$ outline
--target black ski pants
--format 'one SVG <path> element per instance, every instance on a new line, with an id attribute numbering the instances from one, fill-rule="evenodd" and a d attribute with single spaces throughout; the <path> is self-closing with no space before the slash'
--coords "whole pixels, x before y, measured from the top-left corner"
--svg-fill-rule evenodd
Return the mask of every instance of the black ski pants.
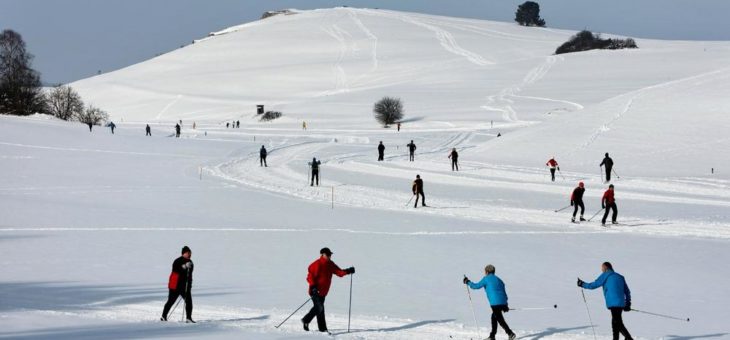
<path id="1" fill-rule="evenodd" d="M 309 324 L 316 316 L 317 319 L 318 329 L 320 332 L 324 332 L 328 331 L 325 316 L 325 306 L 324 308 L 325 297 L 322 297 L 317 294 L 311 295 L 313 306 L 308 313 L 304 316 L 302 320 L 305 324 Z"/>
<path id="2" fill-rule="evenodd" d="M 312 170 L 312 175 L 311 182 L 310 186 L 314 186 L 315 182 L 315 178 L 316 180 L 316 185 L 319 186 L 319 171 L 317 170 Z"/>
<path id="3" fill-rule="evenodd" d="M 580 207 L 580 216 L 582 217 L 584 214 L 585 208 L 584 204 L 582 200 L 578 201 L 574 201 L 573 207 L 574 206 L 573 218 L 575 218 L 577 212 L 579 207 Z"/>
<path id="4" fill-rule="evenodd" d="M 260 166 L 264 166 L 267 167 L 266 158 L 266 156 L 260 156 Z"/>
<path id="5" fill-rule="evenodd" d="M 414 161 L 414 151 L 410 151 L 409 156 L 409 161 Z"/>
<path id="6" fill-rule="evenodd" d="M 423 191 L 419 191 L 414 195 L 416 195 L 415 204 L 414 203 L 414 208 L 417 207 L 418 202 L 419 198 L 419 196 L 420 194 L 422 206 L 426 206 L 425 203 L 425 195 Z"/>
<path id="7" fill-rule="evenodd" d="M 605 167 L 606 175 L 606 182 L 610 182 L 611 180 L 612 167 L 607 166 Z"/>
<path id="8" fill-rule="evenodd" d="M 151 132 L 150 131 L 146 131 L 146 136 L 151 136 Z"/>
<path id="9" fill-rule="evenodd" d="M 554 183 L 555 180 L 555 176 L 556 170 L 555 168 L 550 168 L 551 178 L 551 179 Z"/>
<path id="10" fill-rule="evenodd" d="M 613 340 L 619 340 L 619 334 L 623 335 L 625 339 L 629 340 L 633 339 L 623 323 L 622 317 L 623 307 L 613 307 L 609 308 L 611 312 L 612 316 L 612 322 Z"/>
<path id="11" fill-rule="evenodd" d="M 455 158 L 453 158 L 451 163 L 452 171 L 456 170 L 457 171 L 459 170 L 458 165 L 458 160 Z"/>
<path id="12" fill-rule="evenodd" d="M 610 210 L 613 210 L 612 218 L 612 222 L 616 222 L 617 220 L 617 213 L 618 215 L 616 203 L 615 202 L 607 205 L 602 220 L 602 224 L 605 224 Z"/>
<path id="13" fill-rule="evenodd" d="M 378 161 L 383 161 L 384 159 L 384 152 L 379 152 L 378 159 Z"/>
<path id="14" fill-rule="evenodd" d="M 494 338 L 496 334 L 497 330 L 497 325 L 501 326 L 505 331 L 509 335 L 514 334 L 513 333 L 507 324 L 505 320 L 503 315 L 503 311 L 508 310 L 508 305 L 491 305 L 492 312 L 491 319 L 491 328 L 490 337 Z"/>
<path id="15" fill-rule="evenodd" d="M 168 300 L 164 306 L 163 310 L 162 317 L 166 319 L 170 310 L 177 300 L 182 294 L 184 300 L 187 319 L 191 319 L 192 317 L 193 305 L 191 292 L 189 291 L 186 293 L 181 290 L 174 290 L 170 289 L 169 291 Z"/>

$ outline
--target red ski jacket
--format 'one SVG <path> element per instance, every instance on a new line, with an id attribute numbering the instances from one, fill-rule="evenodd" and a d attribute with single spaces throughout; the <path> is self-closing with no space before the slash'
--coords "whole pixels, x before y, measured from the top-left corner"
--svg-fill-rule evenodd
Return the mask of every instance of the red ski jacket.
<path id="1" fill-rule="evenodd" d="M 609 205 L 615 203 L 614 192 L 614 191 L 609 189 L 605 191 L 602 200 L 603 203 L 604 201 L 606 205 Z"/>
<path id="2" fill-rule="evenodd" d="M 557 167 L 558 166 L 558 162 L 554 159 L 551 159 L 545 164 L 553 168 Z"/>
<path id="3" fill-rule="evenodd" d="M 323 257 L 321 257 L 308 266 L 308 272 L 307 281 L 310 287 L 316 287 L 321 297 L 326 297 L 330 288 L 332 277 L 333 274 L 343 278 L 347 273 L 336 265 L 334 262 Z"/>

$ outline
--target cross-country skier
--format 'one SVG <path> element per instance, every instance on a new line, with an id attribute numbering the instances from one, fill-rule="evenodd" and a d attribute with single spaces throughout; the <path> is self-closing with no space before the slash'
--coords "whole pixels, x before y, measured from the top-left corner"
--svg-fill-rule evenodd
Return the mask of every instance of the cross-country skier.
<path id="1" fill-rule="evenodd" d="M 451 159 L 451 163 L 452 171 L 456 170 L 456 171 L 460 170 L 458 168 L 458 153 L 456 150 L 456 148 L 453 148 L 448 157 L 449 158 Z"/>
<path id="2" fill-rule="evenodd" d="M 418 201 L 419 199 L 419 195 L 420 195 L 423 208 L 424 207 L 426 207 L 425 200 L 425 195 L 423 189 L 423 182 L 419 175 L 417 175 L 416 178 L 413 183 L 412 187 L 412 191 L 413 193 L 416 197 L 415 201 L 414 208 L 417 208 Z"/>
<path id="3" fill-rule="evenodd" d="M 178 124 L 176 124 L 175 127 L 176 138 L 179 138 L 180 136 L 181 130 L 181 126 Z"/>
<path id="4" fill-rule="evenodd" d="M 606 176 L 605 182 L 607 183 L 611 181 L 611 176 L 613 164 L 613 160 L 609 157 L 609 153 L 605 153 L 605 156 L 599 166 L 605 166 L 605 170 Z"/>
<path id="5" fill-rule="evenodd" d="M 86 123 L 88 126 L 91 133 L 93 127 L 93 123 L 89 122 Z"/>
<path id="6" fill-rule="evenodd" d="M 236 128 L 240 128 L 240 120 L 237 120 L 236 123 Z"/>
<path id="7" fill-rule="evenodd" d="M 580 221 L 585 221 L 584 216 L 585 207 L 583 201 L 583 197 L 585 190 L 583 181 L 581 181 L 571 194 L 570 205 L 574 207 L 574 211 L 572 217 L 572 222 L 575 222 L 575 219 L 579 206 L 581 210 L 580 213 Z"/>
<path id="8" fill-rule="evenodd" d="M 632 340 L 630 333 L 623 324 L 622 315 L 622 311 L 631 311 L 631 295 L 630 290 L 623 276 L 613 271 L 612 265 L 608 262 L 604 262 L 601 267 L 602 273 L 593 283 L 587 283 L 578 278 L 577 285 L 582 288 L 592 290 L 603 286 L 603 290 L 606 306 L 611 312 L 612 318 L 612 322 L 613 340 L 619 340 L 619 334 L 623 335 L 626 340 Z"/>
<path id="9" fill-rule="evenodd" d="M 499 324 L 509 336 L 509 340 L 514 340 L 516 336 L 509 327 L 506 322 L 502 313 L 509 311 L 508 303 L 508 299 L 503 281 L 495 275 L 496 268 L 490 264 L 485 267 L 485 276 L 477 283 L 472 282 L 465 276 L 462 282 L 472 289 L 477 290 L 484 288 L 490 305 L 492 310 L 491 321 L 491 331 L 488 340 L 495 340 L 495 336 L 497 331 L 497 324 Z"/>
<path id="10" fill-rule="evenodd" d="M 410 143 L 406 145 L 408 147 L 409 151 L 409 161 L 414 161 L 414 155 L 416 148 L 416 146 L 412 139 Z"/>
<path id="11" fill-rule="evenodd" d="M 316 183 L 318 187 L 319 185 L 319 165 L 322 163 L 319 161 L 315 159 L 317 158 L 313 158 L 312 162 L 308 163 L 310 165 L 311 171 L 311 182 L 310 186 L 314 186 L 315 180 L 316 177 Z"/>
<path id="12" fill-rule="evenodd" d="M 355 268 L 351 267 L 344 270 L 340 269 L 331 259 L 332 253 L 330 249 L 325 247 L 320 250 L 320 257 L 309 265 L 307 278 L 308 286 L 308 292 L 314 305 L 311 309 L 301 320 L 305 331 L 309 331 L 309 324 L 316 315 L 319 332 L 328 332 L 325 316 L 324 302 L 331 285 L 332 275 L 336 275 L 342 277 L 346 275 L 355 273 Z"/>
<path id="13" fill-rule="evenodd" d="M 114 129 L 115 131 L 116 125 L 112 122 L 111 122 L 107 125 L 110 127 L 112 135 L 113 133 L 114 135 Z"/>
<path id="14" fill-rule="evenodd" d="M 303 130 L 307 130 L 307 126 L 306 121 L 303 121 L 302 124 L 302 128 Z"/>
<path id="15" fill-rule="evenodd" d="M 604 215 L 602 219 L 602 224 L 604 227 L 610 210 L 613 209 L 612 220 L 612 224 L 617 224 L 617 207 L 614 194 L 614 186 L 612 183 L 604 193 L 602 200 L 602 206 L 605 210 Z"/>
<path id="16" fill-rule="evenodd" d="M 168 312 L 180 295 L 184 299 L 186 316 L 186 323 L 195 323 L 192 318 L 193 305 L 191 291 L 193 279 L 193 263 L 191 260 L 191 249 L 187 246 L 182 247 L 182 255 L 173 262 L 172 269 L 169 279 L 168 287 L 169 291 L 168 300 L 164 306 L 161 321 L 167 321 Z"/>
<path id="17" fill-rule="evenodd" d="M 384 160 L 384 156 L 385 146 L 384 146 L 382 141 L 381 140 L 377 148 L 378 150 L 378 161 L 382 161 Z"/>
<path id="18" fill-rule="evenodd" d="M 260 151 L 260 166 L 268 167 L 267 166 L 266 160 L 267 154 L 267 150 L 266 150 L 264 145 L 262 145 Z"/>
<path id="19" fill-rule="evenodd" d="M 557 168 L 558 172 L 560 170 L 558 162 L 555 160 L 554 156 L 546 162 L 546 166 L 547 166 L 550 168 L 551 178 L 554 183 L 555 180 L 555 173 Z"/>
<path id="20" fill-rule="evenodd" d="M 399 132 L 401 128 L 401 122 L 398 122 L 397 125 L 397 131 Z"/>
<path id="21" fill-rule="evenodd" d="M 151 136 L 151 128 L 148 123 L 145 128 L 146 134 L 146 136 Z"/>
<path id="22" fill-rule="evenodd" d="M 229 128 L 230 124 L 230 122 L 226 122 L 226 128 Z"/>

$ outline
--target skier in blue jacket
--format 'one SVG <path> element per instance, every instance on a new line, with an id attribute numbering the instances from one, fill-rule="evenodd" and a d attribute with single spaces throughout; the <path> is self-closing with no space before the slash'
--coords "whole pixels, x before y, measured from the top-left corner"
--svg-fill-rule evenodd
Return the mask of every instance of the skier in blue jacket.
<path id="1" fill-rule="evenodd" d="M 479 282 L 474 283 L 464 276 L 463 283 L 467 285 L 472 289 L 477 290 L 484 288 L 492 310 L 491 321 L 491 331 L 488 340 L 495 340 L 495 336 L 497 331 L 497 323 L 501 326 L 509 336 L 509 340 L 514 340 L 516 336 L 509 327 L 506 322 L 502 313 L 509 311 L 508 303 L 508 299 L 503 281 L 495 275 L 495 267 L 490 264 L 485 267 L 485 275 Z"/>
<path id="2" fill-rule="evenodd" d="M 604 262 L 601 267 L 602 273 L 594 282 L 587 283 L 578 278 L 577 285 L 585 289 L 595 289 L 602 286 L 607 308 L 611 311 L 612 317 L 613 340 L 619 340 L 619 334 L 623 335 L 626 340 L 631 340 L 633 339 L 623 323 L 622 318 L 622 311 L 631 311 L 631 296 L 629 288 L 623 276 L 613 271 L 612 265 L 608 262 Z"/>

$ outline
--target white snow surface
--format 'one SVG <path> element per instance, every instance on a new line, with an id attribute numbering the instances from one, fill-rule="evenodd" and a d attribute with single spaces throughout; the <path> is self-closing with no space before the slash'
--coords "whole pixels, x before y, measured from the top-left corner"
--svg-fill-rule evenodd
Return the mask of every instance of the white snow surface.
<path id="1" fill-rule="evenodd" d="M 508 289 L 510 307 L 547 309 L 509 312 L 505 317 L 521 339 L 592 339 L 594 335 L 576 279 L 595 279 L 602 261 L 611 261 L 632 287 L 633 308 L 690 319 L 688 323 L 629 311 L 623 318 L 636 339 L 729 338 L 730 276 L 724 268 L 730 259 L 730 137 L 730 43 L 636 40 L 641 49 L 553 55 L 553 51 L 575 32 L 523 27 L 512 24 L 370 9 L 337 8 L 296 12 L 225 29 L 178 50 L 132 66 L 71 84 L 89 102 L 109 111 L 117 132 L 37 116 L 23 118 L 0 117 L 0 238 L 3 272 L 0 278 L 0 339 L 129 339 L 154 338 L 321 339 L 329 336 L 301 331 L 302 310 L 280 329 L 273 328 L 306 299 L 306 268 L 321 247 L 330 246 L 339 266 L 354 265 L 351 332 L 346 333 L 350 278 L 335 279 L 326 306 L 332 337 L 346 339 L 474 339 L 487 337 L 490 311 L 483 292 L 471 291 L 480 332 L 475 327 L 461 275 L 479 280 L 486 264 L 493 263 Z M 183 245 L 191 246 L 196 266 L 193 291 L 196 325 L 181 323 L 179 308 L 167 323 L 157 321 L 167 294 L 166 283 L 171 264 Z M 586 219 L 598 210 L 605 185 L 598 165 L 605 151 L 612 155 L 619 178 L 614 178 L 621 225 L 603 228 L 598 221 L 570 224 L 571 209 L 555 212 L 569 203 L 569 195 L 578 181 L 586 182 Z M 379 126 L 372 117 L 372 103 L 386 95 L 402 98 L 407 115 L 400 132 Z M 610 317 L 600 290 L 584 292 L 598 339 L 611 338 Z M 428 208 L 413 209 L 407 202 L 416 173 L 424 179 Z M 284 113 L 283 119 L 259 123 L 254 110 L 258 103 Z M 320 187 L 309 186 L 307 161 L 322 159 Z M 553 155 L 563 170 L 552 183 L 544 164 Z M 460 152 L 461 171 L 452 173 L 447 156 L 452 147 Z M 269 151 L 268 167 L 259 167 L 258 150 L 264 144 Z M 412 139 L 418 146 L 415 162 L 409 162 L 405 146 Z M 377 162 L 376 146 L 381 139 L 386 146 L 385 162 Z M 173 138 L 173 125 L 183 121 L 182 138 Z M 241 120 L 241 129 L 225 128 L 233 120 Z M 153 137 L 144 137 L 144 124 L 151 124 Z"/>

